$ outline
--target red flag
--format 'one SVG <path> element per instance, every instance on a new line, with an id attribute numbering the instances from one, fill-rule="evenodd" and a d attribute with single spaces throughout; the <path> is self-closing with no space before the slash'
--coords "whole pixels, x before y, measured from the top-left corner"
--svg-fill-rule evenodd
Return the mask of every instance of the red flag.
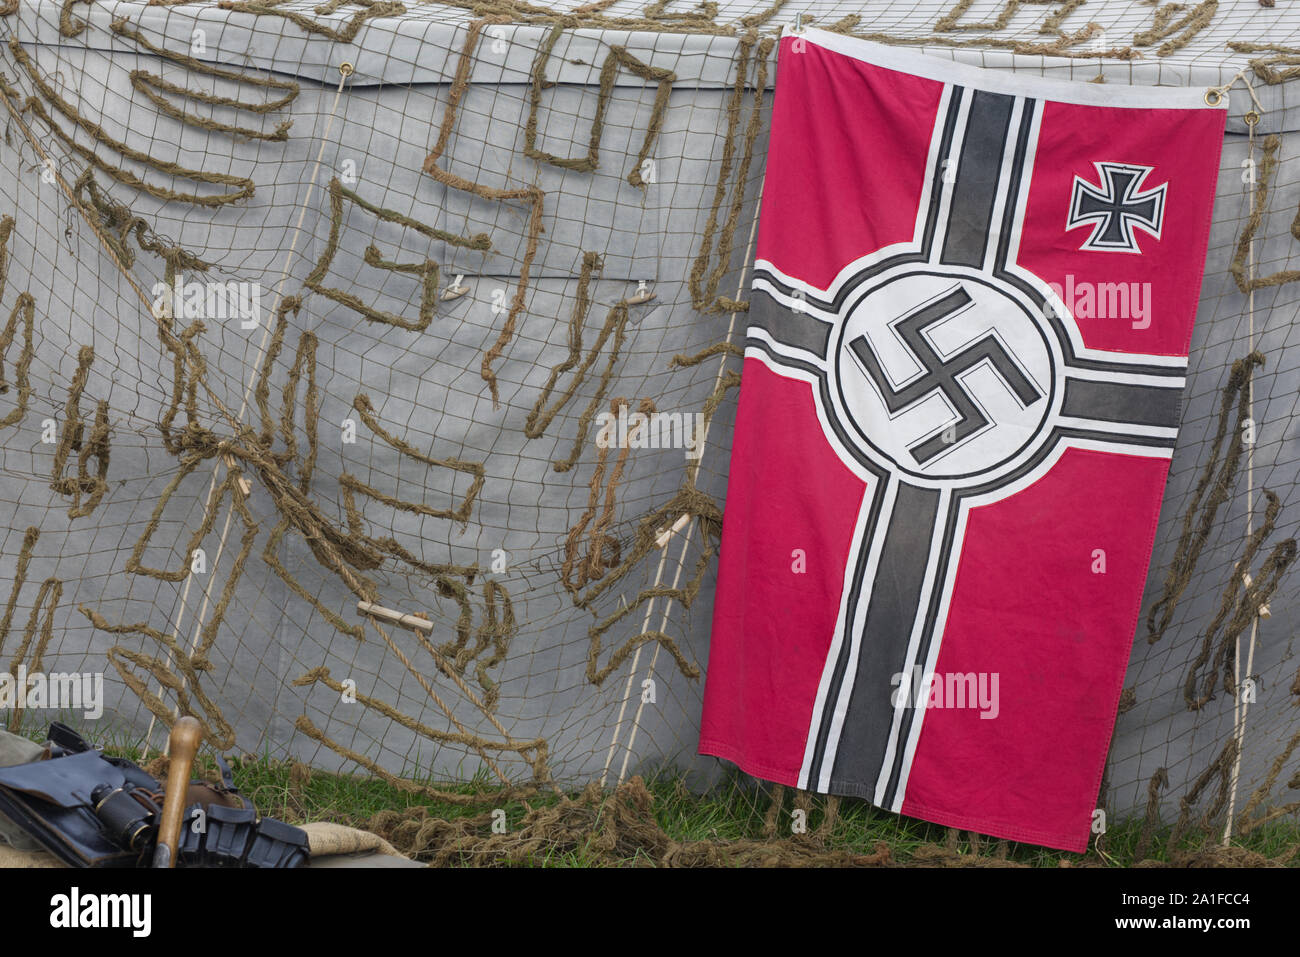
<path id="1" fill-rule="evenodd" d="M 1137 88 L 1055 81 L 979 69 L 813 29 L 782 41 L 726 510 L 700 749 L 783 785 L 866 798 L 879 806 L 938 823 L 1073 851 L 1085 849 L 1136 623 L 1176 430 L 1209 230 L 1226 110 L 1206 107 L 1201 90 Z"/>

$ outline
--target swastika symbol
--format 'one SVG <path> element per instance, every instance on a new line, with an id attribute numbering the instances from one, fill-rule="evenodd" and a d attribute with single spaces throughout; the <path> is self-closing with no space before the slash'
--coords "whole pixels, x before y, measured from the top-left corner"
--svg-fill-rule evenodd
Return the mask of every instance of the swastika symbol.
<path id="1" fill-rule="evenodd" d="M 957 377 L 981 363 L 988 362 L 1024 407 L 1029 408 L 1044 397 L 1015 362 L 995 335 L 988 332 L 957 353 L 945 359 L 938 354 L 923 333 L 929 328 L 971 305 L 972 297 L 959 284 L 949 292 L 914 309 L 895 325 L 897 333 L 925 371 L 922 375 L 900 389 L 894 389 L 867 337 L 861 334 L 849 343 L 849 348 L 874 383 L 891 415 L 902 412 L 936 392 L 942 393 L 959 419 L 939 433 L 910 445 L 908 450 L 918 464 L 923 466 L 940 453 L 963 442 L 989 425 L 990 421 Z"/>

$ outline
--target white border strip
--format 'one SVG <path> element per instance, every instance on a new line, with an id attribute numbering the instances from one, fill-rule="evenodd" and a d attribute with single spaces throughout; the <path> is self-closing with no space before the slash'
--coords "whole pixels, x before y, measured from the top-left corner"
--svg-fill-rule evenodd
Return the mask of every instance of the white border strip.
<path id="1" fill-rule="evenodd" d="M 1120 435 L 1127 435 L 1166 439 L 1177 439 L 1178 428 L 1147 425 L 1137 423 L 1121 422 L 1065 416 L 1060 416 L 1057 420 L 1058 425 L 1068 428 L 1077 428 Z"/>
<path id="2" fill-rule="evenodd" d="M 822 712 L 828 704 L 832 706 L 832 717 L 823 753 L 820 773 L 817 782 L 808 782 L 807 789 L 829 793 L 843 727 L 856 681 L 860 652 L 865 639 L 865 623 L 886 538 L 879 530 L 887 528 L 893 515 L 900 483 L 895 480 L 885 482 L 882 493 L 880 485 L 870 488 L 864 498 L 854 530 L 856 546 L 850 551 L 850 560 L 846 565 L 844 581 L 845 611 L 856 565 L 864 543 L 868 547 L 867 559 L 852 620 L 837 623 L 837 633 L 846 636 L 850 643 L 849 656 L 838 694 L 833 701 L 822 700 Z M 867 543 L 862 541 L 866 521 L 875 497 L 883 494 L 877 522 L 877 532 Z M 838 657 L 840 641 L 835 643 L 835 658 L 828 655 L 823 678 L 828 683 Z M 818 726 L 810 727 L 810 741 L 813 746 L 821 718 L 819 714 Z M 813 747 L 809 747 L 805 760 L 808 764 Z"/>
<path id="3" fill-rule="evenodd" d="M 1186 376 L 1171 375 L 1167 376 L 1125 372 L 1120 372 L 1082 367 L 1071 366 L 1066 368 L 1063 378 L 1091 381 L 1114 382 L 1125 384 L 1182 390 L 1186 384 Z"/>
<path id="4" fill-rule="evenodd" d="M 899 71 L 945 83 L 953 83 L 989 92 L 1023 96 L 1072 104 L 1105 107 L 1188 109 L 1228 109 L 1225 96 L 1216 107 L 1207 106 L 1204 99 L 1205 90 L 1198 87 L 1147 87 L 1112 84 L 1096 84 L 1023 75 L 972 66 L 899 47 L 877 43 L 809 27 L 796 37 L 826 49 L 885 68 Z"/>

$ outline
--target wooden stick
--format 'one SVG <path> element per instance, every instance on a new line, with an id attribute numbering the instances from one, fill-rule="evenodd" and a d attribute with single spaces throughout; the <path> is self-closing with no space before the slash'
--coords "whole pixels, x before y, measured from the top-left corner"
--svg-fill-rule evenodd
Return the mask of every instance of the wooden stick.
<path id="1" fill-rule="evenodd" d="M 168 749 L 169 765 L 160 826 L 153 859 L 153 868 L 174 868 L 192 769 L 202 737 L 202 730 L 197 718 L 185 716 L 178 719 L 171 730 Z"/>
<path id="2" fill-rule="evenodd" d="M 414 615 L 407 614 L 362 600 L 357 602 L 358 615 L 370 616 L 428 634 L 433 634 L 433 624 L 431 620 Z"/>

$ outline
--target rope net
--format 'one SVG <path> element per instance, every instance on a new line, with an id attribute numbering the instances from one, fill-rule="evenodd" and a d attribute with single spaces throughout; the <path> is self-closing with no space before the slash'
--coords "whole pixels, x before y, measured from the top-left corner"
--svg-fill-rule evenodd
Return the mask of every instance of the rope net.
<path id="1" fill-rule="evenodd" d="M 535 852 L 523 837 L 481 849 L 472 838 L 494 804 L 588 785 L 615 787 L 623 811 L 646 803 L 632 775 L 678 775 L 693 788 L 717 783 L 719 768 L 694 756 L 746 300 L 780 26 L 793 20 L 795 4 L 602 1 L 553 9 L 507 0 L 472 5 L 388 2 L 12 2 L 0 8 L 5 187 L 0 197 L 0 582 L 0 669 L 104 675 L 104 720 L 123 741 L 157 750 L 178 710 L 199 717 L 210 746 L 376 777 L 413 796 L 477 809 L 458 832 L 408 819 L 379 821 L 440 858 Z M 1295 822 L 1300 674 L 1294 661 L 1297 349 L 1300 154 L 1282 94 L 1300 66 L 1296 21 L 1253 6 L 961 2 L 805 5 L 803 22 L 993 67 L 1116 83 L 1235 84 L 1184 415 L 1101 804 L 1110 819 L 1139 821 L 1144 848 Z M 839 803 L 744 785 L 762 824 L 752 861 L 785 847 L 776 815 L 816 810 L 816 853 L 832 853 Z M 653 860 L 709 862 L 708 853 L 642 839 Z M 593 791 L 548 813 L 576 828 Z M 50 716 L 13 706 L 10 726 L 38 726 Z M 1264 116 L 1251 127 L 1241 118 L 1256 95 Z"/>

